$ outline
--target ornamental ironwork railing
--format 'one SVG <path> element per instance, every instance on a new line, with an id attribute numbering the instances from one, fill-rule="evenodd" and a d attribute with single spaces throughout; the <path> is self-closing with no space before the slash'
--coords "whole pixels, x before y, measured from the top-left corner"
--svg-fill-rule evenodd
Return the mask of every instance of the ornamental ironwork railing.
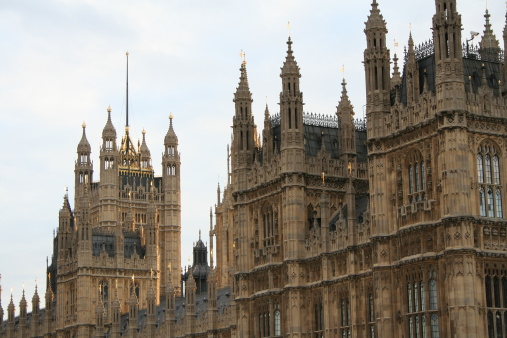
<path id="1" fill-rule="evenodd" d="M 464 58 L 473 59 L 484 61 L 495 62 L 502 62 L 504 59 L 504 51 L 499 48 L 487 48 L 481 49 L 479 45 L 475 45 L 463 43 L 462 48 L 462 55 Z"/>
<path id="2" fill-rule="evenodd" d="M 336 115 L 329 115 L 309 113 L 303 113 L 303 124 L 313 126 L 323 127 L 330 128 L 338 128 L 339 126 L 338 119 Z M 366 119 L 354 119 L 354 126 L 356 131 L 366 131 Z M 271 117 L 270 123 L 272 128 L 280 126 L 281 120 L 279 112 Z"/>
<path id="3" fill-rule="evenodd" d="M 414 48 L 415 57 L 416 61 L 418 61 L 429 56 L 434 54 L 434 45 L 433 40 L 429 40 L 424 42 L 420 44 Z M 407 49 L 405 46 L 404 53 L 404 57 L 405 63 L 406 63 L 408 59 L 408 54 Z"/>
<path id="4" fill-rule="evenodd" d="M 462 58 L 474 59 L 483 61 L 496 62 L 504 62 L 504 51 L 499 48 L 487 48 L 481 49 L 480 46 L 467 43 L 462 43 Z M 432 55 L 435 53 L 433 40 L 431 39 L 427 41 L 420 44 L 414 48 L 416 62 L 417 61 Z M 408 58 L 408 54 L 406 46 L 404 52 L 404 59 L 406 64 Z"/>
<path id="5" fill-rule="evenodd" d="M 355 119 L 354 122 L 355 130 L 358 131 L 366 131 L 367 128 L 366 123 L 366 119 Z"/>
<path id="6" fill-rule="evenodd" d="M 309 113 L 303 113 L 303 124 L 308 125 L 322 127 L 334 128 L 338 128 L 338 119 L 336 115 L 329 115 Z"/>

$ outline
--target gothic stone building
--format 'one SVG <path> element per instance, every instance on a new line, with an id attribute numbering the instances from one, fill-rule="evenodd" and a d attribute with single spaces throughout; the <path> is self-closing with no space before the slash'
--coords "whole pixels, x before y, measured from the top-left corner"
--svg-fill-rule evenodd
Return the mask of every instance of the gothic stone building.
<path id="1" fill-rule="evenodd" d="M 245 62 L 240 67 L 240 81 L 234 96 L 233 139 L 231 143 L 228 182 L 223 192 L 218 188 L 214 222 L 210 222 L 211 267 L 203 288 L 196 295 L 196 282 L 191 267 L 185 275 L 185 286 L 179 287 L 179 161 L 176 138 L 171 126 L 166 141 L 163 178 L 154 178 L 145 141 L 135 152 L 127 131 L 120 147 L 115 146 L 115 131 L 108 119 L 101 151 L 101 181 L 93 183 L 89 145 L 84 134 L 77 151 L 75 211 L 71 210 L 67 198 L 61 211 L 51 279 L 46 292 L 46 310 L 39 310 L 39 295 L 34 295 L 32 313 L 28 315 L 25 297 L 20 301 L 20 316 L 15 318 L 13 300 L 8 307 L 8 321 L 1 326 L 1 334 L 8 337 L 130 336 L 141 337 L 507 337 L 507 238 L 503 207 L 507 195 L 502 183 L 507 179 L 507 69 L 499 43 L 491 29 L 489 12 L 479 46 L 462 46 L 462 26 L 456 0 L 435 0 L 432 41 L 416 47 L 410 35 L 402 72 L 386 46 L 387 26 L 374 0 L 365 28 L 366 123 L 356 121 L 344 82 L 335 117 L 316 116 L 304 112 L 299 70 L 290 39 L 281 74 L 280 113 L 271 116 L 267 106 L 260 138 L 254 120 Z M 503 48 L 507 47 L 507 24 L 503 36 Z"/>

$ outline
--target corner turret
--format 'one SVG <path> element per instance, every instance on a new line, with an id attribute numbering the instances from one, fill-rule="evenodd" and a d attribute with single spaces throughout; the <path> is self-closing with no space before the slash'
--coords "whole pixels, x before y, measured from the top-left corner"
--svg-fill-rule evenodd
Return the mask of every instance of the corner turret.
<path id="1" fill-rule="evenodd" d="M 249 87 L 246 66 L 246 61 L 243 61 L 240 68 L 240 81 L 236 90 L 233 101 L 235 104 L 235 114 L 233 118 L 233 139 L 232 146 L 233 182 L 237 190 L 245 190 L 247 187 L 247 181 L 246 176 L 249 169 L 254 161 L 256 128 L 252 112 L 252 96 Z"/>
<path id="2" fill-rule="evenodd" d="M 304 137 L 303 114 L 303 94 L 300 90 L 300 83 L 301 73 L 293 54 L 292 45 L 292 41 L 289 35 L 287 43 L 288 48 L 285 62 L 281 68 L 282 88 L 280 95 L 281 145 L 281 158 L 282 172 L 300 172 L 304 170 Z"/>
<path id="3" fill-rule="evenodd" d="M 162 189 L 165 206 L 159 210 L 160 216 L 160 230 L 161 234 L 160 243 L 160 261 L 175 267 L 181 266 L 181 209 L 180 170 L 181 165 L 180 156 L 178 149 L 178 138 L 173 127 L 173 115 L 169 114 L 170 124 L 164 140 L 164 152 L 162 156 L 163 185 Z M 167 270 L 162 269 L 160 283 L 162 290 L 162 296 L 165 292 L 165 287 L 167 283 Z M 179 272 L 176 268 L 171 270 L 173 281 L 179 279 Z M 179 295 L 181 291 L 178 285 L 176 288 L 176 294 Z"/>
<path id="4" fill-rule="evenodd" d="M 91 148 L 90 144 L 87 139 L 86 134 L 86 125 L 84 122 L 82 125 L 82 136 L 80 141 L 77 147 L 77 153 L 78 157 L 75 166 L 75 200 L 77 201 L 84 193 L 84 187 L 92 182 L 93 176 L 93 165 L 91 159 Z"/>
<path id="5" fill-rule="evenodd" d="M 365 31 L 367 42 L 367 47 L 364 52 L 364 61 L 366 81 L 366 92 L 367 96 L 366 113 L 368 121 L 368 139 L 374 139 L 385 135 L 384 126 L 384 120 L 386 116 L 390 111 L 390 52 L 386 45 L 386 35 L 388 31 L 385 22 L 377 4 L 376 0 L 373 0 L 372 7 L 367 21 L 365 24 Z"/>
<path id="6" fill-rule="evenodd" d="M 456 0 L 435 0 L 436 8 L 436 13 L 433 17 L 433 37 L 435 54 L 436 72 L 437 112 L 442 112 L 464 108 L 464 84 L 462 55 L 461 34 L 462 27 L 461 20 L 461 16 L 457 11 L 456 4 Z"/>

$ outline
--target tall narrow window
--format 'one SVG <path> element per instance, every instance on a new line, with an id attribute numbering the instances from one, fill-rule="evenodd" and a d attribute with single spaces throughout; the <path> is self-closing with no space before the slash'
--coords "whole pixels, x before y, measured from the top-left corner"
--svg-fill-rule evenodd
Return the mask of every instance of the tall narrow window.
<path id="1" fill-rule="evenodd" d="M 503 218 L 502 204 L 502 200 L 501 193 L 500 189 L 497 189 L 496 192 L 496 203 L 495 207 L 496 211 L 496 217 L 499 218 Z"/>
<path id="2" fill-rule="evenodd" d="M 415 281 L 413 286 L 414 288 L 414 312 L 418 312 L 419 310 L 419 300 L 418 287 L 418 283 L 416 282 Z"/>
<path id="3" fill-rule="evenodd" d="M 483 159 L 482 155 L 478 155 L 477 158 L 478 176 L 478 182 L 480 183 L 484 183 Z"/>
<path id="4" fill-rule="evenodd" d="M 488 212 L 488 217 L 494 217 L 494 208 L 493 193 L 491 189 L 487 191 L 489 192 L 488 193 L 487 200 L 488 204 L 487 208 Z"/>
<path id="5" fill-rule="evenodd" d="M 423 315 L 421 320 L 422 324 L 421 322 L 422 330 L 422 337 L 425 338 L 426 338 L 426 317 Z"/>
<path id="6" fill-rule="evenodd" d="M 421 298 L 420 296 L 421 311 L 425 311 L 425 303 L 424 286 L 424 282 L 421 281 L 420 284 L 420 292 Z"/>
<path id="7" fill-rule="evenodd" d="M 409 177 L 409 192 L 410 194 L 414 193 L 413 170 L 412 164 L 411 166 L 410 164 L 408 169 Z"/>
<path id="8" fill-rule="evenodd" d="M 491 178 L 491 159 L 489 155 L 486 155 L 485 161 L 486 163 L 486 183 L 490 184 L 492 183 Z"/>
<path id="9" fill-rule="evenodd" d="M 419 174 L 419 167 L 417 163 L 416 163 L 414 167 L 415 167 L 415 191 L 420 191 L 420 187 Z"/>
<path id="10" fill-rule="evenodd" d="M 421 190 L 426 190 L 426 180 L 425 163 L 423 162 L 421 162 L 421 184 L 422 182 Z"/>
<path id="11" fill-rule="evenodd" d="M 277 336 L 281 335 L 281 314 L 279 309 L 276 309 L 274 313 L 274 331 L 275 336 Z"/>
<path id="12" fill-rule="evenodd" d="M 484 189 L 481 187 L 479 191 L 480 207 L 480 216 L 486 216 L 486 201 L 485 196 Z"/>
<path id="13" fill-rule="evenodd" d="M 490 217 L 503 218 L 502 193 L 500 184 L 501 180 L 500 173 L 500 157 L 495 147 L 488 141 L 484 142 L 478 149 L 477 160 L 477 171 L 478 175 L 477 179 L 479 187 L 479 215 L 485 217 L 485 216 Z"/>
<path id="14" fill-rule="evenodd" d="M 412 311 L 412 296 L 411 285 L 409 282 L 407 285 L 407 297 L 408 313 L 411 313 Z"/>
<path id="15" fill-rule="evenodd" d="M 437 310 L 438 305 L 437 294 L 437 284 L 435 279 L 430 279 L 429 282 L 430 310 Z"/>
<path id="16" fill-rule="evenodd" d="M 440 337 L 439 332 L 439 328 L 438 315 L 437 313 L 433 313 L 431 316 L 431 338 L 438 338 Z"/>
<path id="17" fill-rule="evenodd" d="M 500 184 L 499 164 L 499 159 L 497 155 L 496 154 L 493 158 L 493 183 L 497 185 Z"/>

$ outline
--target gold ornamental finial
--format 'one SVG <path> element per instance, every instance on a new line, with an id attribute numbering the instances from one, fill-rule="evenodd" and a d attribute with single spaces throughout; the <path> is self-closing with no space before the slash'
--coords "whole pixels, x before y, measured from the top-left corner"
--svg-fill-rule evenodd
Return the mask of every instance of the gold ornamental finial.
<path id="1" fill-rule="evenodd" d="M 146 131 L 143 127 L 142 134 L 145 135 L 146 133 Z"/>
<path id="2" fill-rule="evenodd" d="M 169 114 L 169 118 L 171 121 L 174 117 L 172 113 Z"/>
<path id="3" fill-rule="evenodd" d="M 129 54 L 128 50 L 126 53 L 126 56 L 130 55 Z"/>
<path id="4" fill-rule="evenodd" d="M 112 109 L 110 106 L 111 105 L 108 105 L 107 112 L 110 113 L 111 113 Z"/>
<path id="5" fill-rule="evenodd" d="M 83 129 L 86 128 L 86 124 L 83 120 L 82 127 Z"/>
<path id="6" fill-rule="evenodd" d="M 242 64 L 245 65 L 246 65 L 246 52 L 242 50 L 240 52 L 240 57 L 242 60 Z"/>

